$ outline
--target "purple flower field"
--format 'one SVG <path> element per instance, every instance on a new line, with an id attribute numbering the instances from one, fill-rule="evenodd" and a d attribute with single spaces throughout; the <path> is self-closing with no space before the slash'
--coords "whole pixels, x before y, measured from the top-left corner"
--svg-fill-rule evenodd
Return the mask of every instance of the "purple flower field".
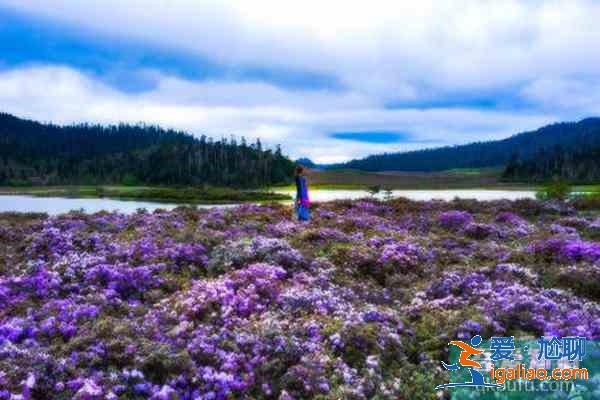
<path id="1" fill-rule="evenodd" d="M 527 337 L 576 335 L 600 339 L 600 220 L 597 214 L 580 212 L 563 205 L 532 201 L 494 201 L 413 202 L 400 199 L 387 202 L 367 200 L 315 204 L 311 223 L 295 222 L 290 207 L 249 205 L 231 209 L 197 210 L 183 207 L 172 211 L 125 215 L 114 213 L 83 214 L 73 213 L 50 218 L 42 215 L 0 214 L 0 399 L 333 399 L 439 399 L 433 387 L 450 379 L 439 361 L 447 359 L 447 341 L 476 334 Z"/>

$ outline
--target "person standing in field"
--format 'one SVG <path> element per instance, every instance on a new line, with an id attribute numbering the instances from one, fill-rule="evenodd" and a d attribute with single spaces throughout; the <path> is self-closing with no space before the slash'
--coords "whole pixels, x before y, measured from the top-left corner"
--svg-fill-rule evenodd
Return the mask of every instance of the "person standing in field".
<path id="1" fill-rule="evenodd" d="M 296 209 L 298 220 L 302 221 L 306 221 L 310 220 L 310 202 L 308 194 L 308 187 L 304 173 L 304 167 L 301 165 L 297 165 L 295 171 L 295 180 L 297 192 L 296 195 Z"/>

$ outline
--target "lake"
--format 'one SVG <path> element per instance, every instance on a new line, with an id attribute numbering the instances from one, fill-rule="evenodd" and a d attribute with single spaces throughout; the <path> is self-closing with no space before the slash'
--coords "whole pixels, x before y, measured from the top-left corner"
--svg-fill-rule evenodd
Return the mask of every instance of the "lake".
<path id="1" fill-rule="evenodd" d="M 424 201 L 436 199 L 448 201 L 452 200 L 457 197 L 467 199 L 475 199 L 485 201 L 504 199 L 514 200 L 522 198 L 535 198 L 535 192 L 522 190 L 499 190 L 477 189 L 454 189 L 450 190 L 392 190 L 392 197 L 403 197 L 418 201 Z M 314 190 L 309 193 L 311 201 L 330 201 L 340 199 L 357 199 L 370 196 L 365 190 Z M 275 191 L 277 192 L 295 196 L 295 192 L 290 190 L 285 191 Z M 380 199 L 384 199 L 385 195 L 382 192 L 375 196 Z"/>
<path id="2" fill-rule="evenodd" d="M 151 211 L 161 208 L 169 210 L 175 208 L 178 204 L 143 201 L 135 201 L 111 199 L 87 198 L 38 197 L 19 195 L 0 195 L 0 212 L 45 212 L 51 215 L 61 214 L 74 210 L 83 210 L 89 213 L 93 213 L 104 210 L 109 211 L 118 211 L 124 213 L 132 213 L 141 207 Z M 535 192 L 529 191 L 486 190 L 468 189 L 470 190 L 393 190 L 393 197 L 404 197 L 414 200 L 424 200 L 439 199 L 448 201 L 456 197 L 483 200 L 534 198 Z M 357 199 L 369 196 L 365 191 L 357 190 L 314 190 L 310 192 L 311 201 L 330 201 L 340 199 Z M 205 204 L 196 206 L 200 208 L 233 207 L 237 204 L 225 205 L 221 204 Z M 278 191 L 295 196 L 294 191 Z M 376 197 L 383 198 L 384 194 L 380 193 Z"/>

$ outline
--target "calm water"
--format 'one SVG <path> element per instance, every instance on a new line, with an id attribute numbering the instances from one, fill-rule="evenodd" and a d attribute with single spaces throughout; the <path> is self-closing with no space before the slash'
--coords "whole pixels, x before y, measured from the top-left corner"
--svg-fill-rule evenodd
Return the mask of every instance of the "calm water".
<path id="1" fill-rule="evenodd" d="M 17 212 L 45 212 L 52 215 L 83 209 L 85 212 L 92 213 L 103 210 L 110 211 L 117 211 L 125 213 L 132 213 L 141 207 L 151 211 L 159 208 L 168 210 L 177 207 L 177 204 L 158 203 L 143 201 L 133 201 L 106 199 L 83 199 L 50 197 L 44 198 L 28 196 L 16 196 L 0 195 L 0 212 L 12 211 Z M 404 197 L 415 200 L 429 200 L 434 199 L 451 200 L 456 197 L 483 200 L 534 198 L 536 193 L 532 191 L 477 190 L 394 190 L 393 197 Z M 365 191 L 355 190 L 312 190 L 310 196 L 312 201 L 328 201 L 340 199 L 357 199 L 369 196 Z M 199 205 L 200 208 L 231 207 L 236 205 Z M 294 196 L 295 192 L 285 191 L 279 193 L 286 193 Z M 377 198 L 383 198 L 384 194 L 379 194 Z"/>
<path id="2" fill-rule="evenodd" d="M 45 212 L 52 215 L 64 213 L 74 210 L 78 210 L 82 209 L 86 212 L 93 213 L 104 210 L 109 211 L 118 211 L 124 213 L 132 213 L 140 208 L 144 208 L 150 211 L 157 209 L 165 209 L 169 210 L 178 206 L 177 204 L 159 203 L 155 202 L 106 199 L 74 198 L 44 197 L 38 197 L 15 195 L 0 195 L 0 212 L 10 211 L 21 212 Z M 200 208 L 211 208 L 217 205 L 199 205 Z M 230 207 L 233 205 L 219 205 L 226 207 Z"/>
<path id="3" fill-rule="evenodd" d="M 488 190 L 479 189 L 459 190 L 396 190 L 392 191 L 393 197 L 405 197 L 414 200 L 422 201 L 436 199 L 450 201 L 457 197 L 466 199 L 489 200 L 494 200 L 505 199 L 514 200 L 522 198 L 535 198 L 535 191 L 529 191 Z M 328 201 L 340 199 L 356 199 L 370 196 L 366 191 L 356 190 L 314 190 L 309 192 L 310 201 Z M 280 191 L 280 193 L 285 193 L 295 197 L 295 192 L 291 191 Z M 380 199 L 384 199 L 384 193 L 379 193 L 376 197 Z"/>

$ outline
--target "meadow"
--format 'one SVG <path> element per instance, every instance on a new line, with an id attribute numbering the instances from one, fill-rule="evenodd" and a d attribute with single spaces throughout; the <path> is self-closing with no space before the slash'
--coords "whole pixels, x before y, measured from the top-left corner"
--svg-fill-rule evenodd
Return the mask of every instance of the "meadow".
<path id="1" fill-rule="evenodd" d="M 266 190 L 246 190 L 224 187 L 158 186 L 94 185 L 67 185 L 65 186 L 11 186 L 0 187 L 0 195 L 26 195 L 38 197 L 94 198 L 109 198 L 116 199 L 195 204 L 222 204 L 244 202 L 264 202 L 290 200 L 291 197 Z"/>
<path id="2" fill-rule="evenodd" d="M 600 337 L 600 215 L 593 204 L 549 202 L 530 200 L 485 202 L 458 200 L 450 202 L 414 202 L 399 198 L 387 202 L 365 199 L 314 204 L 311 223 L 296 222 L 289 207 L 282 205 L 243 205 L 232 209 L 214 208 L 206 211 L 183 206 L 172 211 L 85 214 L 74 212 L 54 217 L 38 214 L 0 214 L 0 399 L 231 399 L 439 399 L 433 386 L 450 381 L 440 362 L 447 359 L 447 341 L 479 334 L 532 338 L 544 335 Z"/>
<path id="3" fill-rule="evenodd" d="M 378 186 L 382 189 L 411 190 L 441 190 L 464 189 L 510 190 L 529 190 L 536 191 L 543 188 L 548 184 L 506 181 L 502 180 L 503 168 L 459 168 L 450 170 L 435 172 L 417 172 L 395 171 L 372 172 L 349 169 L 308 170 L 306 174 L 311 188 L 331 190 L 368 190 L 374 186 Z M 575 184 L 570 187 L 574 192 L 591 193 L 600 193 L 600 184 Z M 287 186 L 288 190 L 294 186 Z M 280 189 L 286 186 L 279 186 Z"/>
<path id="4" fill-rule="evenodd" d="M 372 186 L 379 186 L 392 189 L 453 189 L 476 188 L 517 189 L 530 188 L 530 185 L 501 182 L 502 168 L 483 168 L 479 169 L 459 169 L 436 172 L 411 172 L 395 171 L 373 172 L 348 169 L 308 170 L 307 177 L 312 187 L 327 189 L 366 189 Z"/>

